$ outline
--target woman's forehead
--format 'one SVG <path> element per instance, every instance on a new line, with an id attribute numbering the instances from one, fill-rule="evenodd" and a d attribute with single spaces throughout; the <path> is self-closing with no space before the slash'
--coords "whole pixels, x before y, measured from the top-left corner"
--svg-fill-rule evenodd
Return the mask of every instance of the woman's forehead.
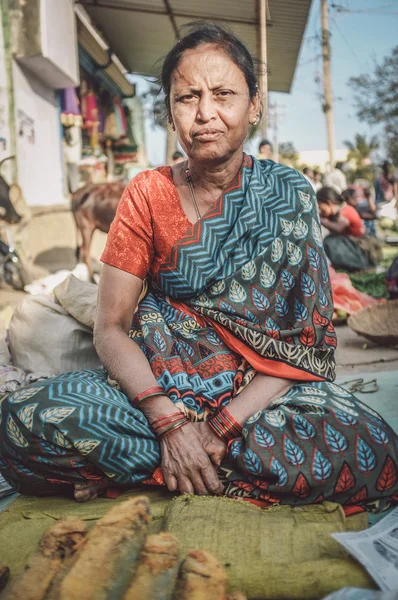
<path id="1" fill-rule="evenodd" d="M 175 85 L 183 85 L 194 86 L 204 79 L 216 87 L 218 82 L 220 84 L 227 82 L 234 85 L 245 84 L 246 82 L 243 72 L 223 49 L 213 44 L 205 44 L 197 48 L 184 51 L 179 63 L 172 75 L 171 83 Z"/>

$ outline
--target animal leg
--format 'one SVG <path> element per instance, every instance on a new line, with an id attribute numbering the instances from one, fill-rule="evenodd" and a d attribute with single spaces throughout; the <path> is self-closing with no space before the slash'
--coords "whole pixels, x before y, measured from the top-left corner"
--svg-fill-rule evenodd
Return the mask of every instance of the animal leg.
<path id="1" fill-rule="evenodd" d="M 89 278 L 91 282 L 93 279 L 93 274 L 90 255 L 90 249 L 92 238 L 95 228 L 95 227 L 86 216 L 80 213 L 81 214 L 76 214 L 76 220 L 82 239 L 82 244 L 79 250 L 79 260 L 87 265 Z"/>

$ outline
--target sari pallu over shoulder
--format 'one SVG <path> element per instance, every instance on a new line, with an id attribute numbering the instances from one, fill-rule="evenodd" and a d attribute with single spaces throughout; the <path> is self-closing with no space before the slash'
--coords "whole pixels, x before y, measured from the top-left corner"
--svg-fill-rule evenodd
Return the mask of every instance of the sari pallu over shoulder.
<path id="1" fill-rule="evenodd" d="M 168 297 L 173 307 L 191 315 L 194 322 L 201 315 L 203 326 L 212 326 L 227 347 L 244 357 L 258 371 L 294 379 L 333 380 L 335 376 L 334 352 L 337 342 L 332 323 L 333 305 L 327 265 L 313 190 L 303 176 L 293 169 L 268 161 L 264 163 L 245 155 L 241 169 L 235 181 L 208 213 L 192 227 L 191 231 L 175 245 L 153 284 L 155 293 Z"/>

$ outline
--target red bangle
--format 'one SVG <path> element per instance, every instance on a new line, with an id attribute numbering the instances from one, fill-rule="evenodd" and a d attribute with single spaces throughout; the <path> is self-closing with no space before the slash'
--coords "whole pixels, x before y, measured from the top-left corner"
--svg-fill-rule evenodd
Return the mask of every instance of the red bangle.
<path id="1" fill-rule="evenodd" d="M 133 407 L 137 408 L 140 403 L 149 398 L 152 397 L 159 395 L 165 395 L 165 393 L 164 389 L 160 386 L 156 386 L 148 389 L 142 392 L 135 397 L 131 403 Z"/>
<path id="2" fill-rule="evenodd" d="M 160 439 L 165 436 L 174 431 L 184 426 L 190 422 L 188 418 L 184 414 L 182 417 L 175 421 L 171 423 L 167 423 L 165 426 L 161 425 L 155 432 L 158 439 Z"/>
<path id="3" fill-rule="evenodd" d="M 243 429 L 241 425 L 237 422 L 227 410 L 225 407 L 223 410 L 218 413 L 218 414 L 207 421 L 208 424 L 216 435 L 225 442 L 227 443 L 231 440 L 240 437 Z"/>
<path id="4" fill-rule="evenodd" d="M 154 428 L 158 427 L 163 425 L 165 421 L 170 421 L 181 418 L 181 417 L 186 415 L 181 411 L 177 411 L 179 412 L 172 413 L 159 418 L 155 420 L 151 423 L 151 427 Z"/>

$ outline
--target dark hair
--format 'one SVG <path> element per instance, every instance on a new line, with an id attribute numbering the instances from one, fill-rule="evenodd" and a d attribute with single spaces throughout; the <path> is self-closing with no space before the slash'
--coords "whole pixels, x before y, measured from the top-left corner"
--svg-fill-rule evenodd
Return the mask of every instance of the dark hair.
<path id="1" fill-rule="evenodd" d="M 200 22 L 187 25 L 188 30 L 186 34 L 181 37 L 164 59 L 159 82 L 164 93 L 167 111 L 170 117 L 170 92 L 172 75 L 177 68 L 185 51 L 193 49 L 205 44 L 213 44 L 221 48 L 240 69 L 244 75 L 249 90 L 250 98 L 254 98 L 258 91 L 257 77 L 255 71 L 254 61 L 244 44 L 228 29 L 212 23 L 206 23 Z"/>
<path id="2" fill-rule="evenodd" d="M 303 174 L 307 175 L 308 172 L 312 170 L 310 167 L 304 167 L 303 170 Z"/>
<path id="3" fill-rule="evenodd" d="M 272 151 L 272 146 L 271 142 L 267 139 L 262 139 L 259 145 L 259 151 L 260 151 L 262 146 L 267 145 L 269 145 Z"/>
<path id="4" fill-rule="evenodd" d="M 342 170 L 344 163 L 340 161 L 338 162 L 336 162 L 335 167 L 337 169 Z"/>
<path id="5" fill-rule="evenodd" d="M 393 166 L 391 162 L 387 160 L 383 162 L 382 169 L 384 176 L 387 178 L 392 174 L 393 170 Z"/>
<path id="6" fill-rule="evenodd" d="M 184 155 L 179 151 L 175 151 L 172 156 L 172 159 L 175 160 L 179 159 L 180 158 L 184 158 Z"/>
<path id="7" fill-rule="evenodd" d="M 350 188 L 349 188 L 345 190 L 344 190 L 341 195 L 342 200 L 347 201 L 347 202 L 355 197 L 355 190 Z"/>
<path id="8" fill-rule="evenodd" d="M 336 192 L 334 188 L 325 186 L 318 190 L 316 195 L 319 203 L 334 204 L 341 204 L 342 200 L 341 196 Z"/>

